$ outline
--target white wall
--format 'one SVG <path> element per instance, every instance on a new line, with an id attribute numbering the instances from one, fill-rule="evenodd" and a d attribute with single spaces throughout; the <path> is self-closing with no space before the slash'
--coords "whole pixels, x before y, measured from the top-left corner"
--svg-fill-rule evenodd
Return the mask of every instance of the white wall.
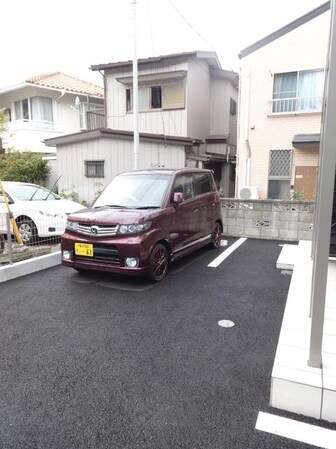
<path id="1" fill-rule="evenodd" d="M 8 124 L 9 130 L 5 135 L 4 147 L 13 147 L 19 150 L 50 153 L 55 152 L 54 148 L 45 146 L 42 140 L 50 138 L 73 133 L 80 131 L 79 116 L 78 111 L 73 109 L 76 96 L 79 96 L 80 100 L 85 102 L 87 96 L 68 93 L 61 97 L 62 92 L 35 86 L 28 86 L 6 93 L 0 94 L 0 107 L 11 108 L 11 114 L 12 122 Z M 52 98 L 53 102 L 53 116 L 54 124 L 52 129 L 38 129 L 33 121 L 31 122 L 16 121 L 15 112 L 15 101 L 33 97 L 34 96 L 43 96 Z M 93 102 L 101 102 L 103 108 L 103 99 L 98 99 Z"/>

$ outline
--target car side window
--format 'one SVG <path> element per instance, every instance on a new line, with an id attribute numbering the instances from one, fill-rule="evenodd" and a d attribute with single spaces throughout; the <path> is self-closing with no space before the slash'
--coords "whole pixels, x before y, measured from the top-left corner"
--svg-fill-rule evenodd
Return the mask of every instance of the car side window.
<path id="1" fill-rule="evenodd" d="M 208 193 L 213 191 L 213 184 L 208 173 L 204 173 L 200 174 L 196 174 L 195 177 L 195 187 L 196 195 L 200 195 Z"/>
<path id="2" fill-rule="evenodd" d="M 189 174 L 191 175 L 183 175 L 177 176 L 174 183 L 173 190 L 173 194 L 177 192 L 183 193 L 183 197 L 184 201 L 192 198 L 195 197 L 194 184 L 193 179 L 193 175 Z"/>

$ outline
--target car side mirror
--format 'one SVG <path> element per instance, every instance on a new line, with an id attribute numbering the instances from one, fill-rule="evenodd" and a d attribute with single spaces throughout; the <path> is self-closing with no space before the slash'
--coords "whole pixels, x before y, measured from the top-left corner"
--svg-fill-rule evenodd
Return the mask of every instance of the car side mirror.
<path id="1" fill-rule="evenodd" d="M 183 193 L 181 192 L 175 192 L 173 198 L 173 202 L 177 204 L 181 203 L 182 201 L 183 203 Z"/>

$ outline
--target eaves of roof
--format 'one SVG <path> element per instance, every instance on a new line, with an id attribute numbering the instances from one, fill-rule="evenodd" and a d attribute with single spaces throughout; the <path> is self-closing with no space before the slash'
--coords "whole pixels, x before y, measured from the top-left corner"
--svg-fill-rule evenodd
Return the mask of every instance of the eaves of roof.
<path id="1" fill-rule="evenodd" d="M 30 78 L 21 83 L 6 88 L 0 89 L 0 94 L 17 90 L 25 87 L 30 86 L 51 90 L 59 92 L 64 92 L 73 94 L 86 95 L 97 98 L 103 98 L 104 94 L 104 88 L 59 72 L 53 72 L 48 74 L 38 76 Z"/>
<path id="2" fill-rule="evenodd" d="M 81 132 L 58 137 L 43 140 L 47 146 L 60 146 L 104 137 L 112 139 L 119 139 L 132 140 L 134 135 L 132 131 L 116 130 L 108 128 L 101 128 L 93 130 Z M 140 141 L 159 142 L 161 143 L 172 144 L 187 146 L 197 146 L 201 144 L 203 140 L 186 137 L 170 136 L 159 134 L 139 133 L 139 137 Z"/>
<path id="3" fill-rule="evenodd" d="M 240 59 L 241 59 L 272 42 L 286 34 L 299 27 L 311 20 L 317 17 L 330 9 L 330 1 L 326 2 L 308 13 L 276 31 L 272 33 L 264 38 L 249 46 L 242 50 L 238 55 Z"/>
<path id="4" fill-rule="evenodd" d="M 321 137 L 319 133 L 312 133 L 308 134 L 297 134 L 293 136 L 292 141 L 293 146 L 297 148 L 318 148 L 318 147 L 320 143 L 320 139 Z"/>
<path id="5" fill-rule="evenodd" d="M 215 68 L 211 68 L 210 70 L 210 74 L 217 77 L 222 78 L 229 80 L 234 87 L 238 88 L 239 80 L 239 76 L 237 72 L 231 71 Z"/>
<path id="6" fill-rule="evenodd" d="M 202 59 L 208 59 L 209 65 L 217 68 L 221 68 L 219 60 L 215 52 L 197 51 L 189 52 L 165 55 L 156 57 L 151 57 L 143 59 L 138 59 L 137 62 L 138 66 L 148 64 L 156 64 L 169 61 L 171 59 L 178 59 L 189 58 L 194 57 Z M 132 67 L 133 61 L 128 59 L 127 61 L 122 61 L 111 63 L 101 64 L 95 65 L 91 65 L 91 70 L 95 71 L 99 71 L 111 69 L 116 69 L 128 67 Z"/>

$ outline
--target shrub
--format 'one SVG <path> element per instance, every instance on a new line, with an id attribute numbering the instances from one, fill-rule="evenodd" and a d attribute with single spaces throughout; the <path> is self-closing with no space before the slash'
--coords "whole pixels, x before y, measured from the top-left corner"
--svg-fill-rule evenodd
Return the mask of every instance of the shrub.
<path id="1" fill-rule="evenodd" d="M 47 179 L 50 173 L 50 168 L 47 161 L 43 160 L 41 153 L 25 152 L 18 152 L 14 151 L 0 155 L 0 180 L 23 182 L 29 182 L 39 184 L 43 184 Z"/>

